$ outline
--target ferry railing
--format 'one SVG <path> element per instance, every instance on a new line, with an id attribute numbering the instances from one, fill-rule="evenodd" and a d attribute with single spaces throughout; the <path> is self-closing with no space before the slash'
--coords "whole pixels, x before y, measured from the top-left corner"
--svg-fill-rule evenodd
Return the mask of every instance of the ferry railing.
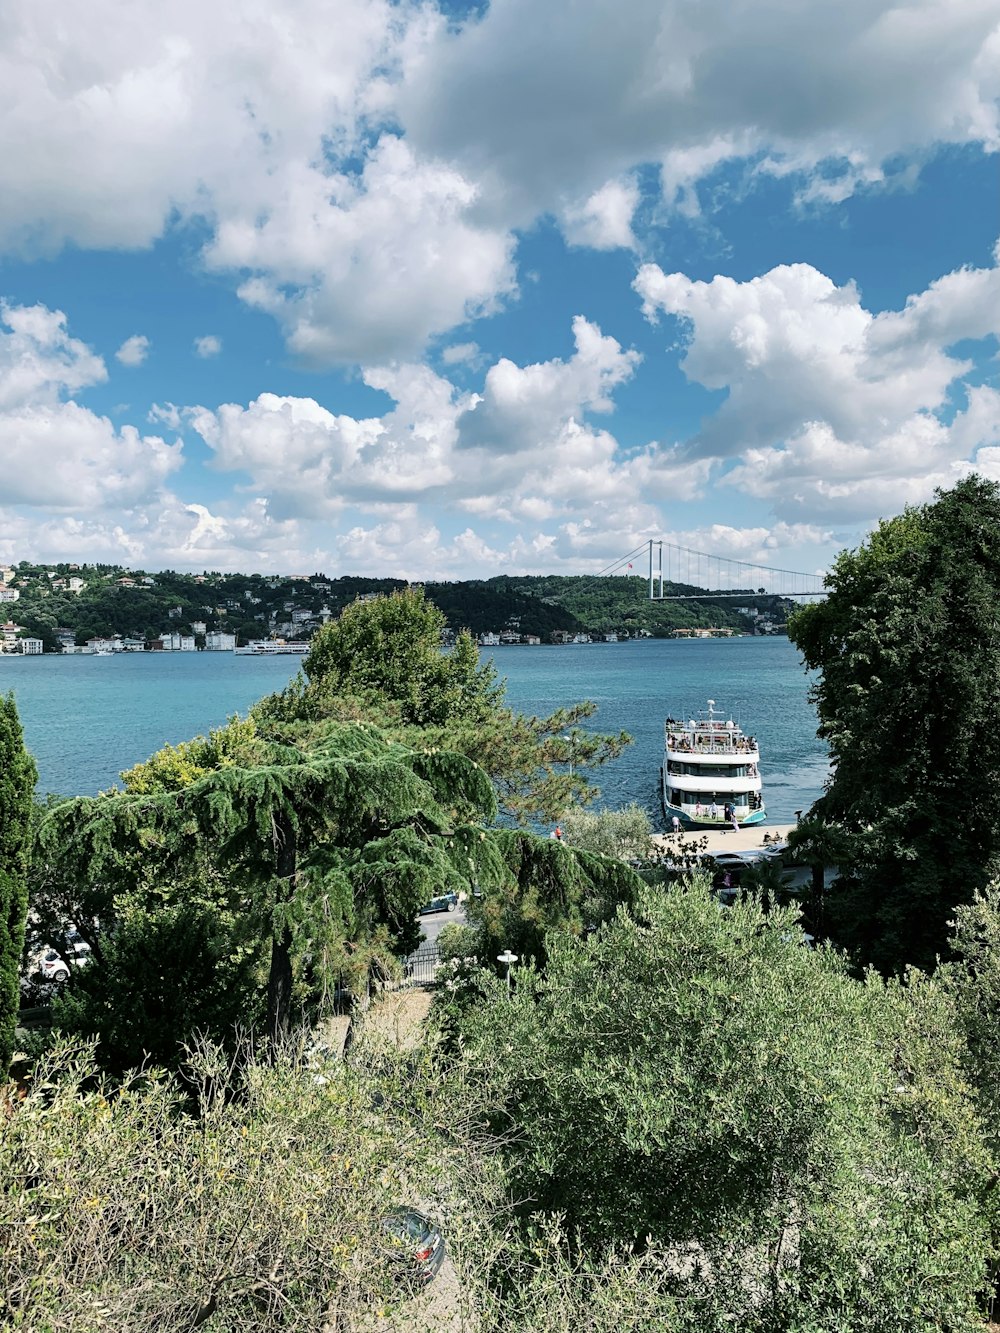
<path id="1" fill-rule="evenodd" d="M 759 749 L 756 743 L 751 745 L 749 741 L 735 742 L 727 738 L 715 737 L 696 738 L 693 742 L 686 739 L 682 740 L 669 735 L 666 742 L 667 749 L 676 754 L 689 754 L 693 755 L 704 754 L 759 756 Z"/>

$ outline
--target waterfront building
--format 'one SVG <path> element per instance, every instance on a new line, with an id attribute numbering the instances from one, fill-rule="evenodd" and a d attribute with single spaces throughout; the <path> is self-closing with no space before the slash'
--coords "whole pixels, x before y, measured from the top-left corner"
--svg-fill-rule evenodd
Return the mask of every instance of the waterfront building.
<path id="1" fill-rule="evenodd" d="M 0 643 L 0 651 L 18 651 L 16 647 L 18 636 L 21 632 L 23 627 L 19 626 L 10 620 L 0 626 L 0 637 L 2 637 L 2 643 Z"/>
<path id="2" fill-rule="evenodd" d="M 216 630 L 207 632 L 205 636 L 205 647 L 207 651 L 221 651 L 232 652 L 236 645 L 236 635 L 228 632 Z"/>

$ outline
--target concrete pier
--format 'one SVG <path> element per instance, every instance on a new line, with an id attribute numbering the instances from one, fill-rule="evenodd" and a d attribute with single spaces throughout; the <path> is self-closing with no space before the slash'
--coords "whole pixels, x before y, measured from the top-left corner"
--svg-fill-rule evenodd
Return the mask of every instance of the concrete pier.
<path id="1" fill-rule="evenodd" d="M 657 847 L 667 852 L 675 850 L 679 841 L 690 847 L 707 837 L 707 852 L 712 855 L 724 852 L 742 853 L 763 848 L 776 838 L 785 839 L 791 829 L 795 827 L 794 823 L 751 826 L 734 830 L 729 825 L 725 828 L 682 830 L 680 834 L 653 834 L 653 841 Z M 765 833 L 770 837 L 768 844 L 763 841 Z"/>

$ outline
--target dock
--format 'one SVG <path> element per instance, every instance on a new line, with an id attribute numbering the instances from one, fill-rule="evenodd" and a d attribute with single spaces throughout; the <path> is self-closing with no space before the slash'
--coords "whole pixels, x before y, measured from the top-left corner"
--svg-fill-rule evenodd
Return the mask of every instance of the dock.
<path id="1" fill-rule="evenodd" d="M 771 843 L 776 837 L 785 840 L 795 823 L 758 825 L 733 830 L 731 826 L 724 828 L 681 830 L 680 834 L 653 834 L 653 841 L 657 848 L 668 853 L 676 850 L 679 841 L 690 849 L 693 844 L 707 838 L 707 852 L 711 855 L 727 852 L 740 854 L 749 851 L 758 851 Z M 764 834 L 768 834 L 769 844 L 764 844 Z"/>

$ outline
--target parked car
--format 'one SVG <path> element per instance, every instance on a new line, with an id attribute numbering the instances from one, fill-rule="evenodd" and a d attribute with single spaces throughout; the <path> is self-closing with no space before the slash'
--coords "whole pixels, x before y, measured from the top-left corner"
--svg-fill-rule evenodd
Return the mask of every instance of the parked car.
<path id="1" fill-rule="evenodd" d="M 430 1282 L 440 1270 L 445 1257 L 445 1243 L 440 1231 L 426 1215 L 411 1207 L 401 1207 L 393 1210 L 384 1219 L 384 1228 L 390 1239 L 393 1255 L 403 1260 L 401 1274 L 404 1284 L 423 1286 Z"/>
<path id="2" fill-rule="evenodd" d="M 43 980 L 48 981 L 64 982 L 68 979 L 70 972 L 69 962 L 53 948 L 46 948 L 37 958 L 37 969 Z M 72 963 L 76 966 L 84 966 L 91 961 L 91 948 L 84 941 L 70 941 L 70 951 L 72 955 Z"/>
<path id="3" fill-rule="evenodd" d="M 454 911 L 458 905 L 458 895 L 452 891 L 433 898 L 419 909 L 420 915 L 445 911 Z"/>

